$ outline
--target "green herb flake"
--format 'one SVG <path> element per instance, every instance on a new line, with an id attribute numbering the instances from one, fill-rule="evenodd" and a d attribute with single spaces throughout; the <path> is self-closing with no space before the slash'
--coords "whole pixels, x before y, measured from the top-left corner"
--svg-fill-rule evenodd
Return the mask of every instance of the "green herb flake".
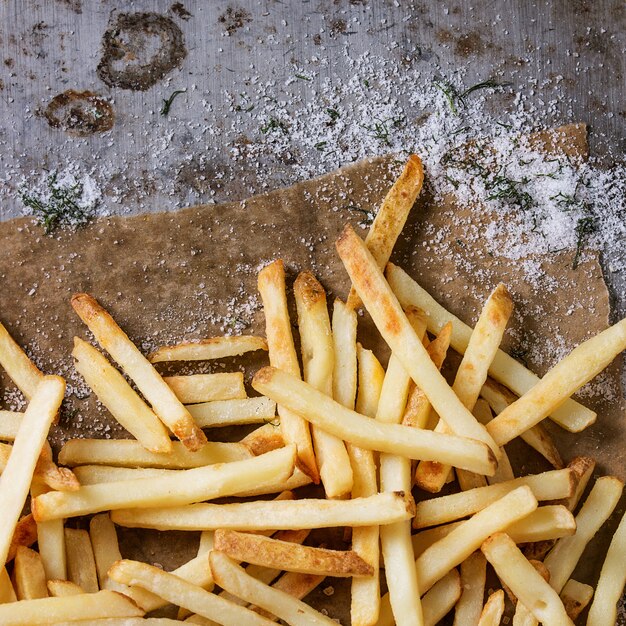
<path id="1" fill-rule="evenodd" d="M 592 216 L 588 216 L 579 219 L 576 225 L 575 230 L 577 237 L 576 249 L 572 265 L 572 269 L 576 270 L 579 265 L 582 252 L 588 238 L 592 234 L 597 231 L 597 225 L 594 218 Z"/>
<path id="2" fill-rule="evenodd" d="M 163 116 L 167 116 L 169 113 L 174 100 L 179 94 L 186 93 L 186 88 L 181 90 L 176 90 L 166 99 L 162 100 L 163 104 L 160 113 Z"/>
<path id="3" fill-rule="evenodd" d="M 312 79 L 304 75 L 300 74 L 295 74 L 295 78 L 299 79 L 300 80 L 308 81 L 308 82 L 312 81 Z"/>
<path id="4" fill-rule="evenodd" d="M 267 134 L 271 131 L 280 131 L 285 134 L 287 133 L 288 129 L 286 125 L 282 122 L 275 118 L 270 118 L 268 122 L 263 126 L 260 129 L 263 134 Z"/>

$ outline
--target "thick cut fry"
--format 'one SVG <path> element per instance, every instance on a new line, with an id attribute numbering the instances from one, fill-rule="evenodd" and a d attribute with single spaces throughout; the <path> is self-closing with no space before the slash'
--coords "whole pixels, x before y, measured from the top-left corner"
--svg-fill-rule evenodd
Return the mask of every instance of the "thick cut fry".
<path id="1" fill-rule="evenodd" d="M 11 379 L 26 398 L 27 400 L 31 400 L 35 393 L 37 386 L 43 378 L 43 374 L 35 365 L 17 343 L 13 339 L 8 332 L 4 325 L 0 322 L 0 365 L 7 373 Z"/>
<path id="2" fill-rule="evenodd" d="M 42 560 L 47 580 L 65 580 L 67 577 L 67 561 L 65 547 L 64 521 L 61 519 L 36 523 L 36 532 L 39 552 Z M 48 487 L 35 483 L 31 486 L 31 498 L 32 498 L 49 491 Z"/>
<path id="3" fill-rule="evenodd" d="M 168 432 L 163 423 L 132 388 L 124 378 L 109 362 L 101 353 L 84 340 L 75 336 L 72 354 L 75 360 L 75 368 L 80 373 L 99 399 L 118 422 L 148 450 L 157 453 L 169 453 L 172 447 Z"/>
<path id="4" fill-rule="evenodd" d="M 26 547 L 20 546 L 17 550 L 14 563 L 13 578 L 16 595 L 18 600 L 28 600 L 48 597 L 45 573 L 41 559 L 38 553 Z"/>
<path id="5" fill-rule="evenodd" d="M 356 401 L 356 411 L 360 414 L 372 418 L 376 416 L 379 401 L 386 372 L 372 351 L 364 349 L 361 344 L 357 344 L 358 364 L 358 395 Z"/>
<path id="6" fill-rule="evenodd" d="M 180 621 L 167 618 L 128 618 L 105 618 L 90 620 L 74 620 L 70 622 L 56 622 L 50 626 L 180 626 Z"/>
<path id="7" fill-rule="evenodd" d="M 47 625 L 59 622 L 73 622 L 80 619 L 89 624 L 97 624 L 98 618 L 111 617 L 138 617 L 144 614 L 129 598 L 111 591 L 104 590 L 97 593 L 91 594 L 87 593 L 64 597 L 51 597 L 0 605 L 0 623 L 4 626 L 33 626 L 43 624 Z"/>
<path id="8" fill-rule="evenodd" d="M 294 447 L 290 446 L 252 459 L 186 470 L 180 470 L 168 477 L 142 479 L 84 486 L 75 492 L 52 492 L 41 495 L 32 501 L 33 515 L 37 521 L 75 516 L 128 507 L 146 507 L 173 506 L 233 495 L 268 482 L 287 479 L 293 471 Z"/>
<path id="9" fill-rule="evenodd" d="M 183 343 L 171 346 L 164 346 L 159 348 L 147 357 L 151 363 L 161 362 L 207 360 L 238 356 L 248 352 L 268 349 L 266 338 L 255 336 L 221 336 L 206 339 L 196 342 Z"/>
<path id="10" fill-rule="evenodd" d="M 5 563 L 15 528 L 27 496 L 37 462 L 48 434 L 49 429 L 57 413 L 64 395 L 65 382 L 62 378 L 54 376 L 46 376 L 40 383 L 28 406 L 19 429 L 9 460 L 0 480 L 0 539 L 0 564 Z"/>
<path id="11" fill-rule="evenodd" d="M 422 528 L 452 521 L 477 512 L 518 487 L 525 485 L 529 486 L 538 500 L 554 500 L 568 497 L 573 491 L 575 487 L 575 482 L 572 471 L 568 469 L 563 469 L 517 478 L 513 480 L 450 495 L 421 502 L 416 505 L 416 516 L 413 523 L 414 528 Z"/>
<path id="12" fill-rule="evenodd" d="M 276 418 L 256 429 L 243 438 L 240 443 L 246 446 L 253 455 L 257 456 L 284 446 L 285 442 L 280 429 L 280 418 Z"/>
<path id="13" fill-rule="evenodd" d="M 372 576 L 374 572 L 372 566 L 359 557 L 354 551 L 339 551 L 300 545 L 254 534 L 243 533 L 227 530 L 218 530 L 215 534 L 215 549 L 226 554 L 233 559 L 269 568 L 302 573 L 337 577 Z"/>
<path id="14" fill-rule="evenodd" d="M 479 424 L 454 393 L 430 358 L 420 339 L 411 326 L 398 301 L 366 246 L 350 226 L 346 227 L 335 245 L 339 254 L 358 294 L 361 298 L 384 339 L 401 362 L 415 383 L 422 388 L 434 408 L 452 430 L 460 435 L 478 440 L 488 445 L 497 457 L 499 450 L 483 425 Z"/>
<path id="15" fill-rule="evenodd" d="M 16 437 L 24 414 L 20 412 L 8 411 L 1 410 L 0 413 L 0 439 L 7 441 L 13 441 Z"/>
<path id="16" fill-rule="evenodd" d="M 37 526 L 32 514 L 28 514 L 19 519 L 19 520 L 15 527 L 10 543 L 6 560 L 6 562 L 10 561 L 15 558 L 17 550 L 20 546 L 29 547 L 33 545 L 38 539 Z"/>
<path id="17" fill-rule="evenodd" d="M 303 367 L 304 380 L 323 393 L 332 398 L 333 392 L 334 348 L 325 292 L 322 286 L 310 272 L 304 272 L 299 275 L 294 284 L 294 292 L 297 309 Z M 353 481 L 352 469 L 344 442 L 316 426 L 311 426 L 311 431 L 320 477 L 328 499 L 341 497 L 351 492 Z"/>
<path id="18" fill-rule="evenodd" d="M 212 551 L 209 556 L 211 568 L 216 584 L 236 596 L 265 610 L 295 626 L 336 626 L 335 622 L 297 599 L 280 590 L 270 587 L 246 574 L 244 569 L 237 565 L 224 554 L 218 551 Z"/>
<path id="19" fill-rule="evenodd" d="M 286 480 L 269 481 L 269 482 L 259 485 L 252 489 L 248 489 L 234 494 L 240 497 L 250 497 L 269 494 L 273 494 L 284 491 L 296 489 L 303 486 L 311 484 L 311 478 L 296 467 L 295 467 L 292 475 Z"/>
<path id="20" fill-rule="evenodd" d="M 183 404 L 189 404 L 238 399 L 245 399 L 247 395 L 245 390 L 242 372 L 203 374 L 168 376 L 162 378 Z"/>
<path id="21" fill-rule="evenodd" d="M 485 558 L 481 552 L 475 552 L 461 563 L 461 586 L 462 592 L 455 608 L 454 626 L 477 626 L 482 612 L 486 577 L 486 562 Z"/>
<path id="22" fill-rule="evenodd" d="M 270 364 L 295 376 L 300 378 L 300 369 L 294 345 L 286 298 L 284 265 L 282 260 L 277 260 L 262 269 L 258 276 L 258 289 L 262 298 L 266 324 L 266 334 L 268 343 Z M 319 483 L 320 478 L 312 443 L 309 425 L 302 417 L 279 405 L 280 426 L 285 442 L 296 444 L 298 452 L 298 465 L 302 471 L 309 475 L 314 483 Z"/>
<path id="23" fill-rule="evenodd" d="M 138 586 L 160 596 L 167 601 L 190 610 L 203 616 L 213 618 L 225 626 L 239 626 L 243 624 L 253 626 L 269 626 L 270 621 L 256 614 L 244 607 L 231 602 L 198 586 L 192 584 L 174 575 L 147 564 L 128 560 L 122 560 L 114 564 L 109 571 L 109 577 L 119 583 L 127 585 Z"/>
<path id="24" fill-rule="evenodd" d="M 266 367 L 257 372 L 252 383 L 254 388 L 294 411 L 340 438 L 362 448 L 396 454 L 414 459 L 425 459 L 451 463 L 457 466 L 484 474 L 492 474 L 495 470 L 496 460 L 488 446 L 480 442 L 452 435 L 447 435 L 420 430 L 400 425 L 381 423 L 367 418 L 344 407 L 295 377 L 271 367 Z"/>
<path id="25" fill-rule="evenodd" d="M 59 467 L 53 462 L 52 450 L 47 440 L 43 445 L 42 450 L 35 469 L 34 478 L 44 483 L 54 490 L 65 491 L 76 491 L 80 486 L 79 481 L 70 469 L 63 467 Z"/>
<path id="26" fill-rule="evenodd" d="M 424 178 L 424 173 L 421 160 L 417 155 L 411 154 L 402 172 L 387 194 L 375 218 L 365 239 L 365 243 L 375 260 L 379 268 L 383 269 L 388 262 L 396 242 L 407 220 L 409 213 L 421 191 Z M 361 299 L 352 285 L 347 302 L 348 307 L 355 309 L 361 307 Z"/>
<path id="27" fill-rule="evenodd" d="M 86 592 L 78 585 L 70 581 L 53 579 L 47 581 L 48 594 L 52 597 L 67 597 L 81 594 Z"/>
<path id="28" fill-rule="evenodd" d="M 550 585 L 559 593 L 571 575 L 586 546 L 613 511 L 621 496 L 623 488 L 623 483 L 615 477 L 610 476 L 598 478 L 585 502 L 576 517 L 576 532 L 571 536 L 560 539 L 546 557 L 544 562 L 550 572 Z"/>
<path id="29" fill-rule="evenodd" d="M 119 547 L 117 535 L 115 527 L 108 513 L 102 513 L 92 517 L 89 524 L 89 534 L 91 541 L 99 586 L 102 589 L 108 589 L 124 593 L 124 589 L 108 578 L 108 571 L 115 562 L 122 559 Z"/>
<path id="30" fill-rule="evenodd" d="M 0 604 L 3 604 L 18 601 L 9 575 L 5 567 L 0 567 Z"/>
<path id="31" fill-rule="evenodd" d="M 572 621 L 575 621 L 580 614 L 587 606 L 591 600 L 594 594 L 594 589 L 589 585 L 570 579 L 564 587 L 560 595 L 567 614 Z M 611 625 L 611 622 L 606 623 Z"/>
<path id="32" fill-rule="evenodd" d="M 596 589 L 594 600 L 588 615 L 587 626 L 611 626 L 616 622 L 617 612 L 616 607 L 626 583 L 626 569 L 623 565 L 626 561 L 626 515 L 624 515 L 611 541 L 601 572 Z"/>
<path id="33" fill-rule="evenodd" d="M 498 590 L 490 595 L 482 611 L 478 624 L 478 626 L 500 626 L 505 607 L 503 590 Z"/>
<path id="34" fill-rule="evenodd" d="M 78 585 L 87 593 L 93 593 L 97 592 L 99 588 L 95 560 L 89 534 L 86 530 L 81 530 L 65 528 L 68 579 Z"/>
<path id="35" fill-rule="evenodd" d="M 334 354 L 333 389 L 333 398 L 345 407 L 353 409 L 355 405 L 357 388 L 357 319 L 356 312 L 339 299 L 335 299 L 333 307 L 332 324 L 332 331 Z"/>
<path id="36" fill-rule="evenodd" d="M 464 354 L 471 336 L 472 329 L 458 318 L 447 311 L 399 267 L 389 263 L 386 269 L 386 276 L 393 291 L 403 306 L 413 305 L 423 309 L 428 315 L 428 331 L 437 334 L 447 322 L 453 322 L 453 334 L 451 338 L 451 345 L 457 352 Z M 489 370 L 491 377 L 509 388 L 518 395 L 524 394 L 536 385 L 540 379 L 520 363 L 499 349 Z M 596 413 L 571 399 L 566 399 L 561 406 L 552 411 L 551 419 L 571 432 L 579 432 L 595 422 Z"/>
<path id="37" fill-rule="evenodd" d="M 72 295 L 71 306 L 94 335 L 99 344 L 103 347 L 134 382 L 161 421 L 191 450 L 199 450 L 206 442 L 206 437 L 172 390 L 105 309 L 93 298 L 86 293 Z"/>
<path id="38" fill-rule="evenodd" d="M 210 427 L 221 427 L 226 426 L 270 422 L 276 420 L 276 404 L 268 398 L 258 397 L 252 398 L 207 402 L 188 406 L 189 411 L 201 428 Z"/>

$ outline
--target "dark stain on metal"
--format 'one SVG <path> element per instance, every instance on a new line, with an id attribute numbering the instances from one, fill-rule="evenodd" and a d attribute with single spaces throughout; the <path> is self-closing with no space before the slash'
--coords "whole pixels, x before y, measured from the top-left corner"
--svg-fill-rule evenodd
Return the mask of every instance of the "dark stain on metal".
<path id="1" fill-rule="evenodd" d="M 239 7 L 228 7 L 224 13 L 218 17 L 218 22 L 224 25 L 227 33 L 231 35 L 248 23 L 252 21 L 252 17 L 248 11 Z"/>
<path id="2" fill-rule="evenodd" d="M 110 103 L 101 97 L 89 91 L 82 91 L 68 90 L 52 98 L 44 112 L 44 116 L 52 128 L 58 128 L 74 135 L 87 136 L 95 133 L 109 131 L 113 126 L 115 117 L 113 109 Z"/>
<path id="3" fill-rule="evenodd" d="M 5 58 L 3 62 L 6 67 L 8 68 L 12 68 L 14 65 L 14 59 L 12 58 Z"/>
<path id="4" fill-rule="evenodd" d="M 154 85 L 176 67 L 181 65 L 187 54 L 182 31 L 170 18 L 154 13 L 121 13 L 110 28 L 105 33 L 102 40 L 103 54 L 97 69 L 98 75 L 103 82 L 112 87 L 135 90 L 145 90 Z"/>
<path id="5" fill-rule="evenodd" d="M 345 34 L 347 31 L 347 23 L 345 19 L 341 18 L 336 18 L 330 21 L 330 36 L 335 37 L 340 34 Z"/>
<path id="6" fill-rule="evenodd" d="M 186 8 L 181 2 L 174 2 L 170 7 L 170 11 L 181 19 L 185 20 L 189 20 L 193 15 Z"/>
<path id="7" fill-rule="evenodd" d="M 56 1 L 68 7 L 72 11 L 77 14 L 82 14 L 82 0 L 58 0 Z"/>
<path id="8" fill-rule="evenodd" d="M 442 29 L 437 32 L 437 39 L 442 43 L 454 43 L 454 50 L 455 54 L 463 58 L 467 58 L 471 56 L 482 54 L 495 46 L 489 42 L 484 42 L 479 32 L 473 31 L 461 34 L 456 34 L 446 29 Z"/>

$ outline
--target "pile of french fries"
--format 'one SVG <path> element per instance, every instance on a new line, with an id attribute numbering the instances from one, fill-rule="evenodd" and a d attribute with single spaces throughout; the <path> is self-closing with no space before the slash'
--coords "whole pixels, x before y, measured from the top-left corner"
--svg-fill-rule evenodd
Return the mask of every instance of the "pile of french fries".
<path id="1" fill-rule="evenodd" d="M 260 270 L 258 285 L 265 313 L 266 336 L 217 337 L 196 343 L 164 346 L 146 358 L 103 307 L 87 293 L 74 295 L 71 305 L 93 335 L 98 348 L 76 336 L 73 351 L 75 367 L 107 410 L 128 432 L 128 439 L 73 439 L 65 443 L 55 464 L 47 439 L 66 391 L 63 378 L 42 374 L 0 324 L 0 363 L 28 401 L 25 412 L 0 412 L 0 467 L 0 624 L 7 626 L 42 624 L 139 624 L 268 625 L 279 621 L 299 626 L 337 623 L 302 600 L 328 577 L 350 577 L 352 626 L 433 626 L 453 611 L 455 626 L 570 625 L 590 603 L 587 626 L 613 626 L 626 577 L 626 519 L 622 519 L 609 547 L 596 589 L 571 577 L 586 547 L 617 506 L 624 485 L 617 477 L 601 476 L 592 484 L 595 460 L 581 456 L 564 463 L 542 420 L 550 419 L 572 433 L 593 425 L 597 415 L 570 397 L 626 348 L 626 319 L 577 347 L 540 379 L 498 348 L 514 306 L 506 288 L 499 284 L 488 298 L 473 330 L 448 312 L 401 269 L 389 263 L 394 244 L 421 189 L 424 175 L 419 157 L 412 156 L 386 198 L 364 242 L 347 225 L 335 245 L 352 283 L 347 301 L 335 300 L 330 314 L 324 289 L 313 274 L 302 271 L 293 285 L 301 351 L 296 351 L 288 309 L 284 265 L 279 259 Z M 150 563 L 122 559 L 115 526 L 201 532 L 197 556 L 169 573 Z M 248 397 L 241 372 L 165 377 L 154 366 L 159 362 L 219 359 L 267 349 L 270 363 L 255 374 L 251 385 L 260 396 Z M 533 475 L 518 475 L 507 455 L 506 445 L 519 436 L 554 469 Z M 366 309 L 392 353 L 385 370 L 373 352 L 357 342 L 357 309 Z M 254 424 L 258 426 L 237 443 L 209 442 L 202 428 Z M 450 349 L 463 356 L 451 386 L 440 371 Z M 342 528 L 344 540 L 322 544 L 314 529 Z M 318 497 L 298 497 L 296 489 L 316 483 Z M 486 584 L 488 566 L 493 569 L 501 587 Z M 164 609 L 177 618 L 144 617 Z"/>

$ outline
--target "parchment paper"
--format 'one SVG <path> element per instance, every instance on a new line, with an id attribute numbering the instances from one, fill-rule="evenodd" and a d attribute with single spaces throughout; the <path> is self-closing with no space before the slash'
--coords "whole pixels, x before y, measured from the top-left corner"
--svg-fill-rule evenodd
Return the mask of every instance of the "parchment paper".
<path id="1" fill-rule="evenodd" d="M 0 319 L 20 343 L 26 346 L 45 372 L 65 375 L 73 392 L 51 437 L 56 451 L 65 439 L 78 436 L 125 437 L 123 430 L 96 403 L 73 370 L 70 356 L 73 336 L 90 337 L 68 304 L 72 293 L 85 290 L 97 297 L 142 349 L 149 350 L 165 342 L 197 339 L 234 329 L 263 334 L 263 321 L 256 293 L 256 272 L 263 263 L 282 256 L 293 278 L 298 270 L 312 268 L 332 295 L 347 296 L 348 278 L 334 250 L 334 241 L 347 220 L 359 227 L 366 211 L 375 211 L 402 163 L 389 156 L 358 163 L 329 175 L 238 203 L 200 206 L 169 213 L 103 218 L 78 231 L 47 236 L 28 218 L 0 224 L 2 299 Z M 544 269 L 540 280 L 527 281 L 518 265 L 494 254 L 483 239 L 464 245 L 469 228 L 484 229 L 472 208 L 459 208 L 452 199 L 436 206 L 425 193 L 414 209 L 392 258 L 456 315 L 473 324 L 485 297 L 500 280 L 508 284 L 518 308 L 505 344 L 509 349 L 531 344 L 524 359 L 541 376 L 555 360 L 555 346 L 566 350 L 608 326 L 609 299 L 597 258 L 588 259 L 574 271 L 570 252 L 533 260 Z M 599 461 L 597 475 L 612 473 L 625 479 L 624 446 L 626 431 L 617 364 L 601 386 L 592 388 L 584 402 L 599 412 L 598 423 L 576 437 L 551 426 L 565 461 L 577 454 L 590 454 Z M 169 569 L 192 557 L 197 547 L 197 535 L 119 529 L 124 556 L 159 563 Z M 585 553 L 575 578 L 595 584 L 610 535 L 618 522 L 617 513 Z M 349 605 L 346 582 L 332 581 L 335 594 L 313 593 L 313 604 L 348 624 Z M 585 128 L 571 125 L 545 147 L 579 156 L 586 152 Z M 259 357 L 188 366 L 185 372 L 220 371 L 245 366 L 248 379 L 264 358 Z M 519 471 L 547 469 L 528 447 L 512 444 Z M 362 342 L 386 360 L 386 350 L 365 316 L 360 333 Z M 19 398 L 5 377 L 5 406 L 19 404 Z M 235 438 L 242 432 L 212 431 L 210 437 Z"/>

